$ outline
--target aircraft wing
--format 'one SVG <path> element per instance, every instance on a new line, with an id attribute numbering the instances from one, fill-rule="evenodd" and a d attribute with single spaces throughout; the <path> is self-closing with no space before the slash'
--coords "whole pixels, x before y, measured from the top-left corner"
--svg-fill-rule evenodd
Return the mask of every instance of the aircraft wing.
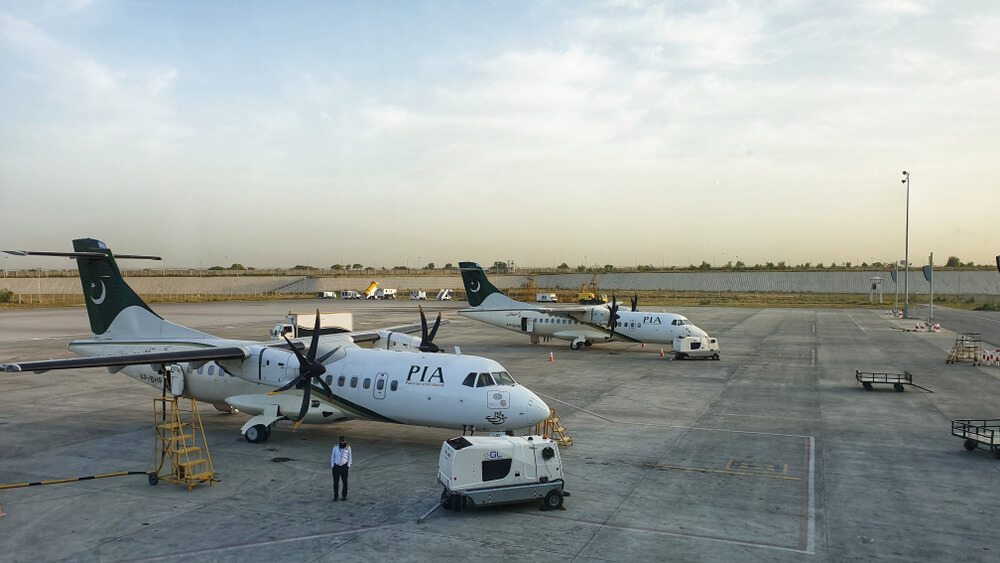
<path id="1" fill-rule="evenodd" d="M 378 340 L 382 337 L 380 333 L 391 332 L 406 334 L 420 333 L 422 328 L 420 322 L 400 326 L 368 331 L 357 331 L 344 336 L 350 336 L 355 343 L 364 342 L 373 342 Z M 442 319 L 440 325 L 442 326 L 450 323 L 449 319 Z"/>
<path id="2" fill-rule="evenodd" d="M 0 371 L 13 372 L 32 371 L 36 373 L 41 373 L 55 369 L 74 369 L 96 367 L 119 368 L 132 365 L 153 364 L 163 364 L 181 362 L 206 363 L 210 361 L 229 359 L 247 359 L 251 353 L 245 348 L 232 346 L 150 353 L 107 356 L 100 356 L 65 359 L 57 359 L 0 364 Z"/>

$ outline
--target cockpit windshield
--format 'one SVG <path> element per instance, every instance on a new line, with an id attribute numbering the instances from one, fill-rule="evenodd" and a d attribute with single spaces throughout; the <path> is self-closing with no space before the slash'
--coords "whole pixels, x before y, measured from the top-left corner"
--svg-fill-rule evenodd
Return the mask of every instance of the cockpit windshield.
<path id="1" fill-rule="evenodd" d="M 499 372 L 481 373 L 469 373 L 463 381 L 463 385 L 470 387 L 482 387 L 502 385 L 517 385 L 516 381 L 505 371 L 497 371 Z"/>
<path id="2" fill-rule="evenodd" d="M 672 325 L 679 326 L 687 325 L 691 325 L 692 323 L 687 319 L 676 319 L 672 321 Z"/>
<path id="3" fill-rule="evenodd" d="M 499 372 L 491 372 L 495 380 L 497 385 L 516 385 L 516 381 L 505 371 L 501 371 Z"/>

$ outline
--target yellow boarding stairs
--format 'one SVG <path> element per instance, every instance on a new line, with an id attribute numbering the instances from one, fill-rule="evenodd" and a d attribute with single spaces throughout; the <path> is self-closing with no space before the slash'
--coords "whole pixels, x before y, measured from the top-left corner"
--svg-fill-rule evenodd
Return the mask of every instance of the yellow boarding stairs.
<path id="1" fill-rule="evenodd" d="M 189 490 L 196 485 L 208 482 L 211 486 L 218 480 L 214 478 L 214 472 L 197 404 L 194 399 L 173 396 L 154 398 L 154 429 L 155 433 L 154 456 L 155 471 L 149 474 L 149 483 L 154 486 L 160 480 L 189 486 Z"/>
<path id="2" fill-rule="evenodd" d="M 573 440 L 562 421 L 560 416 L 555 409 L 550 409 L 550 416 L 543 422 L 531 428 L 530 433 L 534 435 L 545 435 L 552 439 L 562 446 L 567 447 L 573 444 Z"/>

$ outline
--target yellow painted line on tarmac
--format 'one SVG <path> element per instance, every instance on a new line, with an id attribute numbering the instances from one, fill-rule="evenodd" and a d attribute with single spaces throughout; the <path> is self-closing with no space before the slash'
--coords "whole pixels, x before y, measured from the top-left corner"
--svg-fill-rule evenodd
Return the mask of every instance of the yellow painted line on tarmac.
<path id="1" fill-rule="evenodd" d="M 770 475 L 766 474 L 714 469 L 669 465 L 638 462 L 625 462 L 626 463 L 637 466 L 648 467 L 659 469 L 678 470 L 732 475 L 756 477 L 772 479 L 795 481 L 802 481 L 802 477 L 796 477 L 784 475 Z"/>

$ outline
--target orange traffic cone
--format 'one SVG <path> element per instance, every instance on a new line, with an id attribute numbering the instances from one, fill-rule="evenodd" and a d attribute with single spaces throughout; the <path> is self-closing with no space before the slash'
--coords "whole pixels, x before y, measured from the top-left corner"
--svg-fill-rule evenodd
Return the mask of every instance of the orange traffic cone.
<path id="1" fill-rule="evenodd" d="M 644 342 L 642 344 L 641 342 L 641 347 L 643 348 L 647 347 L 646 346 Z"/>
<path id="2" fill-rule="evenodd" d="M 553 354 L 551 351 L 550 354 L 548 361 L 550 362 L 554 362 Z"/>
<path id="3" fill-rule="evenodd" d="M 660 357 L 664 357 L 665 356 L 663 347 L 662 349 L 661 347 L 660 353 Z"/>

